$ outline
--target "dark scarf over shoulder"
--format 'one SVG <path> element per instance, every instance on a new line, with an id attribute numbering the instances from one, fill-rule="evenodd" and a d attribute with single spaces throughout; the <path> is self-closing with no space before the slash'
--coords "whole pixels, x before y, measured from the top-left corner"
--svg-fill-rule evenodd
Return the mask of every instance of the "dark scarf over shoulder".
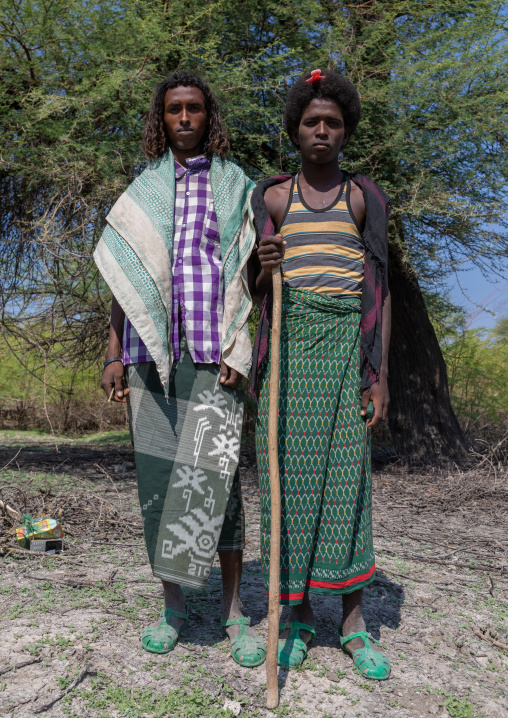
<path id="1" fill-rule="evenodd" d="M 387 275 L 388 251 L 388 219 L 390 199 L 379 186 L 363 175 L 354 174 L 346 176 L 362 189 L 366 210 L 365 225 L 362 237 L 365 245 L 364 279 L 362 284 L 361 355 L 361 387 L 362 391 L 368 388 L 379 379 L 382 356 L 382 314 L 383 302 L 388 292 Z M 272 308 L 272 293 L 268 292 L 263 303 L 253 353 L 253 360 L 250 391 L 253 397 L 257 398 L 259 380 L 268 362 L 268 349 Z M 265 205 L 264 194 L 269 187 L 287 181 L 292 175 L 286 174 L 272 177 L 262 181 L 258 184 L 251 197 L 251 205 L 253 210 L 257 245 L 262 237 L 275 234 L 274 225 Z"/>

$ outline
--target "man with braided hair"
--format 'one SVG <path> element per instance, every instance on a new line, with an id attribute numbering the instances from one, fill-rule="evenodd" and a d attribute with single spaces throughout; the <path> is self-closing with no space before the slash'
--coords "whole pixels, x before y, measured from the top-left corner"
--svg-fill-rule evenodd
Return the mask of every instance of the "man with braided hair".
<path id="1" fill-rule="evenodd" d="M 280 602 L 291 606 L 290 623 L 283 626 L 279 644 L 279 664 L 287 668 L 299 666 L 307 654 L 307 644 L 315 632 L 309 593 L 342 596 L 343 613 L 338 639 L 364 677 L 381 680 L 389 677 L 390 663 L 382 653 L 374 649 L 362 615 L 362 589 L 374 580 L 375 563 L 372 539 L 370 429 L 386 417 L 388 403 L 387 366 L 390 325 L 390 297 L 387 284 L 387 234 L 388 196 L 368 178 L 341 170 L 338 159 L 360 120 L 360 97 L 351 82 L 334 71 L 314 71 L 296 81 L 287 97 L 285 120 L 288 135 L 301 154 L 301 170 L 294 176 L 283 175 L 260 182 L 252 197 L 258 241 L 257 259 L 253 254 L 251 291 L 259 299 L 265 295 L 253 358 L 253 393 L 260 398 L 256 430 L 261 502 L 261 555 L 267 588 L 269 573 L 270 503 L 268 455 L 269 354 L 272 270 L 282 271 L 283 281 L 278 438 L 282 506 Z M 368 413 L 372 402 L 374 415 Z"/>
<path id="2" fill-rule="evenodd" d="M 143 629 L 142 644 L 147 651 L 164 654 L 173 649 L 189 617 L 182 586 L 204 589 L 216 550 L 219 554 L 223 581 L 222 623 L 231 639 L 232 656 L 242 666 L 257 666 L 265 660 L 265 647 L 249 628 L 249 618 L 242 615 L 239 594 L 244 543 L 244 522 L 238 470 L 239 449 L 243 416 L 243 398 L 239 386 L 241 376 L 248 376 L 251 362 L 251 348 L 247 321 L 252 302 L 247 287 L 246 263 L 256 239 L 250 218 L 250 196 L 254 186 L 241 169 L 226 159 L 229 147 L 216 100 L 207 84 L 192 72 L 176 72 L 156 87 L 145 129 L 143 149 L 150 163 L 112 207 L 94 258 L 114 297 L 102 386 L 110 400 L 127 403 L 134 450 L 145 539 L 153 574 L 162 580 L 166 605 L 157 624 Z"/>

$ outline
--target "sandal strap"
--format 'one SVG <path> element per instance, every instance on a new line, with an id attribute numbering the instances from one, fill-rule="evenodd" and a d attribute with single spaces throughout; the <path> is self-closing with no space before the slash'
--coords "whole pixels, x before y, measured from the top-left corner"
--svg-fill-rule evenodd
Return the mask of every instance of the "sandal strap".
<path id="1" fill-rule="evenodd" d="M 366 631 L 361 631 L 352 633 L 345 637 L 342 634 L 342 628 L 339 629 L 339 637 L 340 643 L 342 647 L 347 643 L 355 638 L 361 638 L 365 644 L 365 648 L 370 648 L 370 642 L 372 641 L 377 644 L 379 644 L 378 640 L 372 637 L 370 633 Z"/>
<path id="2" fill-rule="evenodd" d="M 314 636 L 316 635 L 316 631 L 314 627 L 297 621 L 292 621 L 289 625 L 291 632 L 297 632 L 295 631 L 305 630 L 309 632 Z"/>
<path id="3" fill-rule="evenodd" d="M 170 617 L 174 617 L 181 618 L 187 620 L 189 616 L 188 611 L 188 607 L 185 613 L 180 612 L 172 609 L 169 607 L 162 610 L 160 614 L 161 616 L 166 618 L 167 621 Z"/>
<path id="4" fill-rule="evenodd" d="M 305 630 L 310 632 L 314 636 L 316 635 L 316 631 L 314 627 L 308 625 L 297 621 L 291 622 L 279 622 L 279 631 L 281 632 L 289 628 L 291 632 L 297 632 L 300 630 Z"/>
<path id="5" fill-rule="evenodd" d="M 279 639 L 279 648 L 280 652 L 284 654 L 289 655 L 295 652 L 302 652 L 306 655 L 308 650 L 308 646 L 301 638 L 297 637 L 293 640 L 285 639 Z M 288 644 L 290 644 L 290 649 L 286 650 L 289 648 Z"/>
<path id="6" fill-rule="evenodd" d="M 240 616 L 242 617 L 231 619 L 225 620 L 221 620 L 222 627 L 228 627 L 234 625 L 241 625 L 250 626 L 251 618 L 247 616 Z"/>

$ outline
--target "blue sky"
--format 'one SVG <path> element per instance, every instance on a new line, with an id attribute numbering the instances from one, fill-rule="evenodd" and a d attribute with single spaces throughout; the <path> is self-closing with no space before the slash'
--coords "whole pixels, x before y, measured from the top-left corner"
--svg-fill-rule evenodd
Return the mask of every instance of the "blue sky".
<path id="1" fill-rule="evenodd" d="M 456 304 L 464 307 L 469 317 L 469 328 L 486 327 L 490 328 L 494 326 L 497 319 L 508 314 L 508 267 L 504 270 L 505 279 L 495 278 L 495 281 L 488 281 L 479 269 L 472 265 L 465 271 L 461 271 L 457 277 L 453 276 L 447 281 L 451 291 L 451 300 Z"/>

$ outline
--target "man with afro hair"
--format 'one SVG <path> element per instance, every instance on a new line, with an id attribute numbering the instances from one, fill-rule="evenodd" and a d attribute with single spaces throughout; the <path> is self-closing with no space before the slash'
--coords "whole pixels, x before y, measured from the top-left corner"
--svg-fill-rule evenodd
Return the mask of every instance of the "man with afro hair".
<path id="1" fill-rule="evenodd" d="M 390 661 L 379 651 L 374 649 L 362 615 L 362 589 L 374 580 L 375 564 L 372 538 L 370 429 L 386 418 L 389 399 L 387 382 L 390 323 L 390 297 L 387 284 L 387 226 L 389 197 L 368 178 L 344 171 L 338 161 L 360 120 L 361 107 L 357 90 L 349 80 L 335 72 L 316 70 L 296 81 L 287 97 L 285 119 L 288 135 L 301 154 L 301 170 L 295 175 L 282 175 L 260 182 L 252 197 L 258 248 L 251 260 L 251 290 L 258 302 L 264 299 L 253 358 L 252 392 L 259 401 L 256 434 L 261 503 L 261 554 L 266 588 L 269 574 L 270 504 L 268 455 L 269 353 L 272 271 L 282 271 L 283 281 L 278 439 L 282 506 L 281 527 L 280 602 L 291 606 L 290 621 L 281 627 L 278 662 L 287 669 L 302 664 L 315 629 L 309 594 L 342 596 L 342 619 L 338 639 L 344 650 L 352 656 L 358 671 L 367 678 L 382 680 L 390 675 Z"/>
<path id="2" fill-rule="evenodd" d="M 142 630 L 142 647 L 151 653 L 164 654 L 173 649 L 190 616 L 181 586 L 204 590 L 217 550 L 223 577 L 222 624 L 231 639 L 231 655 L 241 666 L 254 667 L 265 660 L 264 642 L 249 627 L 250 618 L 243 616 L 239 593 L 244 543 L 244 522 L 238 468 L 244 402 L 239 383 L 249 372 L 252 353 L 248 323 L 251 301 L 247 286 L 247 261 L 256 237 L 250 219 L 250 197 L 254 184 L 239 167 L 225 158 L 230 148 L 216 99 L 207 83 L 192 72 L 179 70 L 156 86 L 145 127 L 142 149 L 151 162 L 113 205 L 94 258 L 113 295 L 108 348 L 103 366 L 102 386 L 109 400 L 127 404 L 134 451 L 145 540 L 153 575 L 162 581 L 165 603 L 158 622 Z"/>

